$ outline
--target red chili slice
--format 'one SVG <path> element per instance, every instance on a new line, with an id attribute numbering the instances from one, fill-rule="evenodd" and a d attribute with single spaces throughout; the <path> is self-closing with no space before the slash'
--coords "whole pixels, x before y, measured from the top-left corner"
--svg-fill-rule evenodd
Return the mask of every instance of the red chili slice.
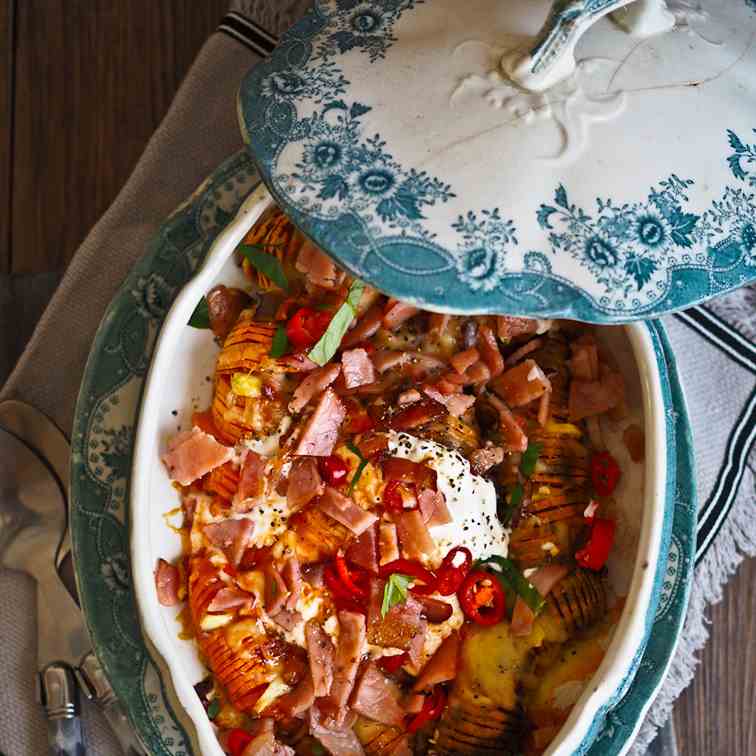
<path id="1" fill-rule="evenodd" d="M 468 548 L 458 546 L 451 549 L 443 560 L 441 565 L 437 571 L 438 582 L 436 588 L 437 592 L 444 596 L 449 596 L 456 593 L 470 570 L 472 565 L 472 554 Z M 457 565 L 455 561 L 459 555 L 463 555 L 463 561 Z"/>
<path id="2" fill-rule="evenodd" d="M 496 577 L 485 571 L 477 570 L 469 573 L 460 586 L 458 593 L 460 604 L 466 616 L 477 624 L 488 626 L 496 624 L 501 621 L 504 616 L 506 608 L 505 595 Z"/>
<path id="3" fill-rule="evenodd" d="M 398 480 L 389 480 L 384 489 L 382 495 L 382 503 L 385 510 L 394 513 L 399 513 L 412 510 L 417 509 L 418 505 L 416 487 L 412 484 L 404 483 Z"/>
<path id="4" fill-rule="evenodd" d="M 383 565 L 379 569 L 379 574 L 381 578 L 386 578 L 395 573 L 407 575 L 423 582 L 420 585 L 416 584 L 409 590 L 420 595 L 427 595 L 435 592 L 435 588 L 437 580 L 436 575 L 415 561 L 407 559 L 399 559 Z"/>
<path id="5" fill-rule="evenodd" d="M 297 349 L 304 349 L 314 345 L 321 337 L 328 327 L 332 318 L 332 313 L 325 311 L 317 311 L 308 307 L 300 307 L 286 324 L 286 331 L 289 342 Z"/>
<path id="6" fill-rule="evenodd" d="M 612 494 L 616 487 L 621 476 L 621 469 L 612 455 L 607 451 L 595 453 L 591 458 L 591 476 L 594 489 L 599 496 L 608 496 Z"/>
<path id="7" fill-rule="evenodd" d="M 229 732 L 226 742 L 228 750 L 231 756 L 240 756 L 246 747 L 253 739 L 249 733 L 241 729 L 234 729 Z"/>
<path id="8" fill-rule="evenodd" d="M 349 470 L 345 461 L 340 457 L 336 455 L 331 455 L 326 457 L 322 457 L 318 460 L 320 472 L 326 484 L 332 487 L 337 488 L 346 482 Z"/>
<path id="9" fill-rule="evenodd" d="M 412 733 L 417 732 L 429 722 L 439 718 L 445 709 L 447 701 L 447 697 L 443 688 L 437 684 L 430 695 L 426 698 L 421 711 L 411 720 L 407 726 L 407 732 Z"/>
<path id="10" fill-rule="evenodd" d="M 591 532 L 586 546 L 576 552 L 575 557 L 578 564 L 582 567 L 596 571 L 600 570 L 606 563 L 613 544 L 616 524 L 613 520 L 594 517 L 591 521 Z"/>
<path id="11" fill-rule="evenodd" d="M 391 674 L 396 672 L 409 660 L 409 655 L 405 652 L 398 655 L 380 657 L 377 663 L 383 670 Z"/>
<path id="12" fill-rule="evenodd" d="M 344 556 L 338 553 L 335 558 L 335 564 L 337 573 L 342 584 L 348 591 L 358 598 L 367 598 L 367 591 L 359 586 L 356 581 L 357 570 L 355 568 L 355 575 L 353 576 Z"/>

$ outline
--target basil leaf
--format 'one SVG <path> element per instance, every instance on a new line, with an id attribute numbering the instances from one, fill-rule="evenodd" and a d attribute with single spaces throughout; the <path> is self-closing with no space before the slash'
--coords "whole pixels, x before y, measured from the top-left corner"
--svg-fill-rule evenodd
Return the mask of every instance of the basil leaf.
<path id="1" fill-rule="evenodd" d="M 400 573 L 393 573 L 388 578 L 384 590 L 383 600 L 381 610 L 382 617 L 385 617 L 392 607 L 406 600 L 408 591 L 409 584 L 415 579 L 410 576 L 404 575 Z"/>
<path id="2" fill-rule="evenodd" d="M 270 357 L 277 358 L 283 356 L 287 351 L 289 347 L 288 339 L 286 329 L 283 325 L 279 325 L 277 328 L 272 341 L 270 352 Z"/>
<path id="3" fill-rule="evenodd" d="M 497 556 L 492 556 L 476 562 L 475 567 L 494 567 L 490 571 L 497 577 L 504 587 L 512 591 L 522 598 L 532 611 L 536 614 L 542 610 L 546 603 L 544 598 L 519 570 L 510 559 Z"/>
<path id="4" fill-rule="evenodd" d="M 350 286 L 346 299 L 335 313 L 328 327 L 323 335 L 308 354 L 309 359 L 322 367 L 332 358 L 339 348 L 341 341 L 357 312 L 357 306 L 362 296 L 365 286 L 360 280 L 355 279 Z"/>
<path id="5" fill-rule="evenodd" d="M 238 247 L 239 252 L 246 258 L 255 269 L 266 276 L 281 289 L 286 292 L 288 289 L 288 282 L 282 266 L 279 260 L 273 255 L 265 251 L 265 249 L 257 245 L 249 245 L 243 244 Z"/>
<path id="6" fill-rule="evenodd" d="M 217 717 L 219 713 L 221 708 L 221 704 L 219 698 L 214 698 L 208 706 L 207 711 L 208 719 L 213 720 Z"/>
<path id="7" fill-rule="evenodd" d="M 355 487 L 362 475 L 369 460 L 363 456 L 358 447 L 350 440 L 346 445 L 348 449 L 358 457 L 360 461 L 356 469 L 348 488 L 348 495 L 351 495 Z"/>
<path id="8" fill-rule="evenodd" d="M 203 296 L 197 305 L 188 322 L 189 326 L 199 329 L 209 329 L 210 327 L 209 307 L 206 298 Z"/>
<path id="9" fill-rule="evenodd" d="M 537 460 L 540 454 L 542 448 L 542 444 L 538 442 L 528 443 L 528 446 L 521 459 L 520 468 L 521 473 L 526 477 L 530 477 L 534 472 Z"/>

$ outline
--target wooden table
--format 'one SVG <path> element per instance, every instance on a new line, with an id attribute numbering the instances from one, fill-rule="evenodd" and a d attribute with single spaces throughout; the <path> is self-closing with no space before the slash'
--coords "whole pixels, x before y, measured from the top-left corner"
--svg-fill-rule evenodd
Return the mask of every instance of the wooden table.
<path id="1" fill-rule="evenodd" d="M 225 12 L 227 0 L 0 0 L 0 120 L 0 280 L 9 281 L 30 324 L 40 312 L 49 291 L 90 229 L 113 200 L 166 111 L 179 84 L 201 46 Z M 756 753 L 756 612 L 756 561 L 749 561 L 726 588 L 724 601 L 711 611 L 711 636 L 695 681 L 675 706 L 675 722 L 681 753 L 690 756 L 750 756 Z M 5 354 L 0 355 L 0 382 L 21 349 L 30 329 L 26 327 L 5 342 Z"/>

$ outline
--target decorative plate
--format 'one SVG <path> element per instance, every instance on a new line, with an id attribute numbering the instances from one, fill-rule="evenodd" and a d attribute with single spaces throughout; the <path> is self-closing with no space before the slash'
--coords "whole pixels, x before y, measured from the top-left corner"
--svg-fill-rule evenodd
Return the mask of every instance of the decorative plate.
<path id="1" fill-rule="evenodd" d="M 436 310 L 571 318 L 600 323 L 625 322 L 683 308 L 756 278 L 756 4 L 753 0 L 667 0 L 643 0 L 640 6 L 624 0 L 551 0 L 381 0 L 318 0 L 311 11 L 285 34 L 272 57 L 251 69 L 238 94 L 240 119 L 247 146 L 270 192 L 300 228 L 353 273 L 386 292 Z M 655 7 L 663 19 L 619 23 L 603 14 Z M 514 84 L 504 71 L 525 59 L 533 70 Z M 675 26 L 670 32 L 650 34 L 665 19 Z M 541 92 L 523 86 L 541 86 L 550 76 L 557 81 Z"/>
<path id="2" fill-rule="evenodd" d="M 159 330 L 172 301 L 197 268 L 220 231 L 230 222 L 244 199 L 259 181 L 250 158 L 242 152 L 226 161 L 165 224 L 108 309 L 95 338 L 80 392 L 73 432 L 71 480 L 71 529 L 80 595 L 93 643 L 115 690 L 127 708 L 133 724 L 149 753 L 182 756 L 200 754 L 192 727 L 176 699 L 167 669 L 142 635 L 132 586 L 127 507 L 134 437 L 144 381 Z M 662 326 L 655 321 L 645 324 L 654 346 L 667 411 L 666 420 L 670 449 L 678 449 L 668 459 L 667 497 L 675 497 L 674 515 L 664 522 L 664 542 L 670 544 L 667 561 L 661 560 L 655 579 L 658 607 L 647 645 L 634 680 L 629 677 L 622 687 L 623 698 L 601 712 L 580 751 L 610 755 L 623 752 L 663 676 L 685 614 L 692 563 L 696 511 L 689 422 L 675 366 Z M 598 743 L 589 751 L 591 738 Z"/>

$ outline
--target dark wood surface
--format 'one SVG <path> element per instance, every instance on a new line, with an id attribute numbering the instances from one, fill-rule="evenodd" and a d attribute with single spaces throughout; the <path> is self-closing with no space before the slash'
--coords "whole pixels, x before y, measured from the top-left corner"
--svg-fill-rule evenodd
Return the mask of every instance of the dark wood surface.
<path id="1" fill-rule="evenodd" d="M 82 239 L 117 194 L 168 107 L 177 88 L 201 46 L 225 12 L 227 0 L 0 0 L 0 246 L 0 274 L 61 273 Z M 744 564 L 725 592 L 725 600 L 711 611 L 711 636 L 695 681 L 675 706 L 675 723 L 682 754 L 693 756 L 750 756 L 756 753 L 756 606 L 753 587 L 756 583 L 756 561 Z"/>

